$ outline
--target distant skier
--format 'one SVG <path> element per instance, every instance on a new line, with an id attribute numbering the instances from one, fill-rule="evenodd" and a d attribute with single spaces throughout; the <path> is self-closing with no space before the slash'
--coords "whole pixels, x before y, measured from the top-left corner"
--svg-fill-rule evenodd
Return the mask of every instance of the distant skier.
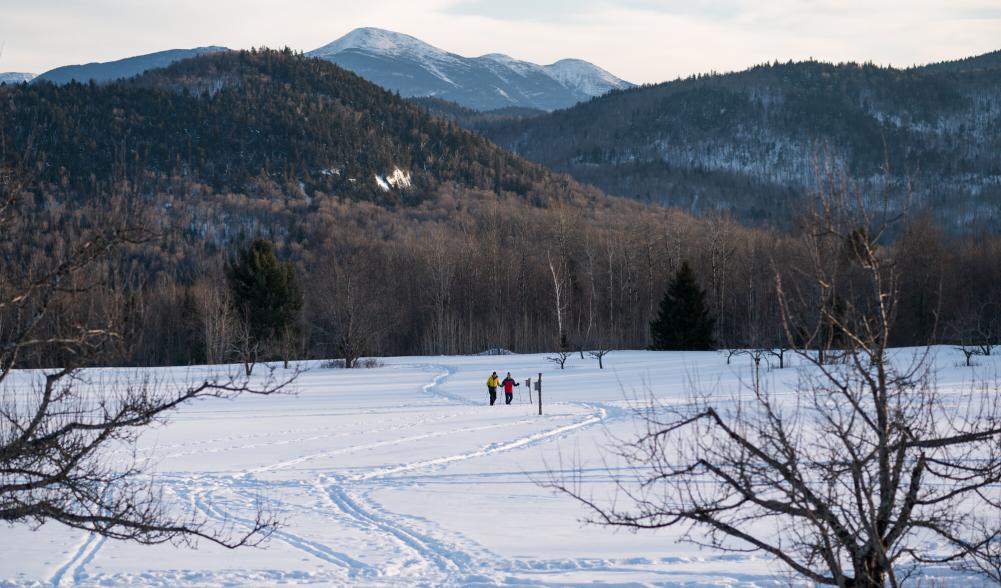
<path id="1" fill-rule="evenodd" d="M 502 384 L 504 388 L 505 396 L 505 404 L 510 405 L 513 399 L 513 388 L 516 386 L 520 386 L 520 384 L 513 379 L 510 372 L 508 372 L 506 377 L 503 381 Z"/>
<path id="2" fill-rule="evenodd" d="M 497 397 L 496 391 L 501 382 L 496 372 L 493 372 L 487 381 L 487 386 L 489 394 L 490 404 L 492 407 L 495 404 Z"/>

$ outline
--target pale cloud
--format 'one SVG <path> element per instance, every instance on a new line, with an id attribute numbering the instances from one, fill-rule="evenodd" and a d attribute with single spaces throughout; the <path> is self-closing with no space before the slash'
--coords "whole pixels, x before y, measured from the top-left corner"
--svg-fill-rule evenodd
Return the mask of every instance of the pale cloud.
<path id="1" fill-rule="evenodd" d="M 374 26 L 411 34 L 441 48 L 464 55 L 501 52 L 543 64 L 567 57 L 585 58 L 632 82 L 654 82 L 699 72 L 737 70 L 764 61 L 813 58 L 834 61 L 871 61 L 904 66 L 960 57 L 1001 49 L 1001 8 L 996 0 L 709 0 L 699 2 L 675 0 L 287 0 L 0 0 L 0 40 L 5 42 L 0 71 L 42 71 L 64 64 L 107 60 L 177 47 L 223 45 L 235 48 L 266 46 L 311 50 L 361 26 Z"/>

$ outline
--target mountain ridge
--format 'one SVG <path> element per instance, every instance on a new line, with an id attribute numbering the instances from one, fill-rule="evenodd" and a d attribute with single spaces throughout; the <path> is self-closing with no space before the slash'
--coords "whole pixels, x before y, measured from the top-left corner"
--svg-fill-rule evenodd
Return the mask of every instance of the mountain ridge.
<path id="1" fill-rule="evenodd" d="M 99 62 L 62 66 L 47 71 L 37 76 L 33 81 L 45 81 L 57 84 L 65 84 L 74 81 L 85 83 L 92 81 L 99 83 L 105 83 L 121 79 L 126 79 L 140 75 L 151 69 L 166 67 L 179 61 L 204 54 L 230 50 L 220 46 L 206 46 L 188 49 L 172 49 L 105 62 Z"/>
<path id="2" fill-rule="evenodd" d="M 591 63 L 578 59 L 564 59 L 545 66 L 516 59 L 501 53 L 490 53 L 477 57 L 464 57 L 438 48 L 410 35 L 371 27 L 355 29 L 338 39 L 311 51 L 306 55 L 334 62 L 385 88 L 398 92 L 405 97 L 434 97 L 452 101 L 463 106 L 483 111 L 509 107 L 526 107 L 550 111 L 566 107 L 615 90 L 634 86 Z"/>

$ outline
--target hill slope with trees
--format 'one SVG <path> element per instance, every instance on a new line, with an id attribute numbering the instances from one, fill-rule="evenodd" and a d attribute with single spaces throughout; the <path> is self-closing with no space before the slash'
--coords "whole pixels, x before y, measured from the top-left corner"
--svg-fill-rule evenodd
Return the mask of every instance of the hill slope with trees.
<path id="1" fill-rule="evenodd" d="M 704 75 L 618 92 L 546 116 L 476 125 L 498 143 L 523 156 L 596 185 L 608 193 L 684 208 L 700 214 L 710 210 L 728 211 L 745 222 L 788 225 L 790 209 L 830 174 L 847 176 L 872 193 L 888 192 L 897 208 L 929 209 L 948 229 L 962 231 L 976 225 L 996 227 L 1001 223 L 1001 161 L 995 156 L 1001 146 L 1001 64 L 996 53 L 965 60 L 903 70 L 851 63 L 835 65 L 815 62 L 765 64 L 739 73 Z"/>
<path id="2" fill-rule="evenodd" d="M 5 90 L 6 134 L 14 152 L 39 161 L 38 179 L 82 194 L 125 173 L 133 180 L 154 181 L 179 177 L 195 179 L 215 192 L 255 193 L 270 188 L 307 198 L 314 193 L 391 204 L 420 199 L 442 182 L 514 193 L 537 200 L 586 190 L 543 184 L 566 183 L 542 168 L 515 157 L 483 139 L 425 115 L 418 108 L 340 68 L 317 59 L 304 59 L 291 51 L 221 52 L 187 60 L 128 81 L 99 85 L 37 83 Z"/>

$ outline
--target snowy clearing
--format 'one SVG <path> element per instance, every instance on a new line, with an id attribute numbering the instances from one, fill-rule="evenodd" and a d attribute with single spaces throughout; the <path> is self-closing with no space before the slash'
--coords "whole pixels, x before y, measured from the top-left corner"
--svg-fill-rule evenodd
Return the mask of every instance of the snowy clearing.
<path id="1" fill-rule="evenodd" d="M 628 437 L 636 426 L 628 399 L 652 391 L 661 402 L 685 402 L 691 384 L 731 395 L 751 376 L 750 359 L 737 356 L 729 367 L 722 353 L 611 352 L 600 371 L 596 360 L 572 357 L 562 372 L 542 355 L 390 358 L 378 369 L 326 369 L 311 361 L 292 395 L 199 401 L 171 415 L 170 424 L 147 432 L 140 445 L 140 454 L 150 458 L 170 500 L 178 501 L 214 520 L 249 521 L 260 498 L 275 505 L 285 523 L 265 547 L 229 551 L 202 541 L 198 549 L 124 544 L 51 524 L 32 530 L 22 525 L 3 529 L 0 586 L 91 585 L 213 586 L 291 584 L 342 585 L 561 585 L 600 582 L 606 585 L 783 586 L 797 583 L 768 558 L 708 551 L 676 540 L 684 529 L 634 534 L 581 525 L 582 507 L 536 484 L 563 460 L 581 458 L 583 480 L 598 491 L 611 485 L 596 448 L 607 443 L 609 434 Z M 524 385 L 515 389 L 514 405 L 487 406 L 486 377 L 495 370 L 503 377 L 509 370 L 519 382 L 544 372 L 544 416 L 538 417 Z M 1001 364 L 995 357 L 980 358 L 978 368 L 963 368 L 960 352 L 939 347 L 935 359 L 940 387 L 958 390 L 976 374 L 994 380 Z M 942 568 L 927 568 L 922 574 L 932 585 L 977 584 Z M 766 372 L 773 390 L 791 393 L 799 367 Z M 218 367 L 153 370 L 159 378 L 197 379 Z M 103 379 L 128 379 L 137 370 L 100 370 Z"/>

